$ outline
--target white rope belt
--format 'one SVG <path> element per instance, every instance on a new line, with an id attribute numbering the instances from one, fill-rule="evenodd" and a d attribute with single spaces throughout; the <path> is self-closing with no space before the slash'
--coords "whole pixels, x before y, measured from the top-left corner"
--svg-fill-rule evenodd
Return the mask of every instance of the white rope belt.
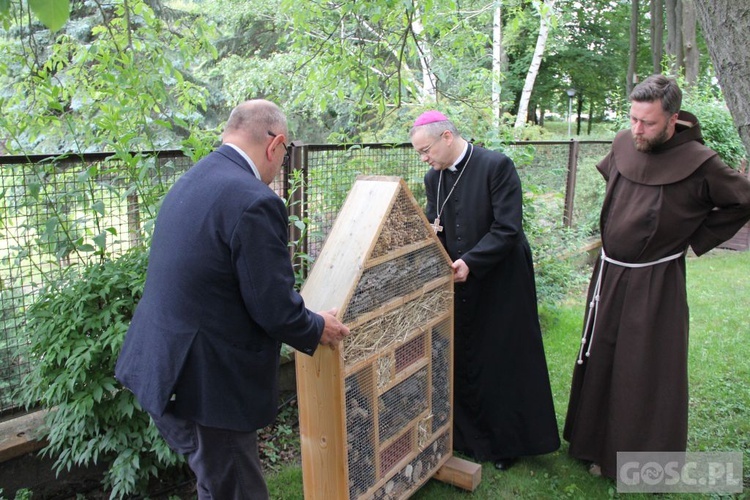
<path id="1" fill-rule="evenodd" d="M 643 268 L 665 263 L 680 258 L 685 252 L 683 251 L 651 262 L 643 263 L 628 263 L 616 260 L 606 256 L 603 247 L 601 253 L 600 267 L 590 303 L 587 311 L 586 322 L 581 341 L 577 364 L 583 364 L 583 356 L 590 357 L 591 350 L 593 342 L 600 298 L 603 269 L 605 262 L 613 264 L 621 267 L 632 268 Z M 587 342 L 586 335 L 591 324 L 591 334 Z M 584 355 L 584 349 L 588 343 L 586 350 Z"/>

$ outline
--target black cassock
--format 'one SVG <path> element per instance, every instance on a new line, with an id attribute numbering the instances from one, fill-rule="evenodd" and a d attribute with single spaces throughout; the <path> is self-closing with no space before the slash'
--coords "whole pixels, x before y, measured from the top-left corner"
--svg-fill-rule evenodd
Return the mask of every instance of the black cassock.
<path id="1" fill-rule="evenodd" d="M 426 216 L 432 223 L 440 210 L 440 225 L 444 228 L 438 235 L 452 260 L 463 259 L 471 270 L 467 282 L 455 286 L 454 438 L 454 449 L 482 461 L 549 453 L 558 449 L 560 442 L 539 323 L 531 251 L 522 228 L 522 195 L 521 184 L 513 163 L 506 155 L 469 144 L 466 155 L 457 166 L 457 172 L 445 170 L 440 181 L 440 172 L 431 169 L 424 177 L 427 199 Z"/>

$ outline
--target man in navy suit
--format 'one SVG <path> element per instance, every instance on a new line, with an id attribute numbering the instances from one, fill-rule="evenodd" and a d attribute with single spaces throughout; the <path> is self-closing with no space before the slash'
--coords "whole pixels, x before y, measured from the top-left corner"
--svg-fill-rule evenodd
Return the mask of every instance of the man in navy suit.
<path id="1" fill-rule="evenodd" d="M 172 449 L 187 456 L 190 467 L 196 474 L 199 499 L 269 498 L 257 450 L 257 430 L 271 423 L 276 416 L 278 397 L 278 365 L 282 342 L 311 356 L 319 344 L 333 346 L 350 332 L 335 316 L 336 310 L 315 313 L 307 309 L 301 296 L 294 290 L 294 276 L 288 249 L 288 218 L 284 202 L 268 186 L 279 172 L 286 154 L 287 122 L 277 105 L 265 100 L 249 100 L 234 108 L 223 131 L 222 146 L 194 165 L 169 189 L 156 220 L 144 292 L 127 334 L 115 369 L 116 378 L 133 392 Z"/>

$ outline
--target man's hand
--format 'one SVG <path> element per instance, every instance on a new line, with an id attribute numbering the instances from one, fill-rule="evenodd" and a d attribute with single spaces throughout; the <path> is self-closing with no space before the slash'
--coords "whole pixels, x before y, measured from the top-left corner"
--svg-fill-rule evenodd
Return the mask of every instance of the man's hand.
<path id="1" fill-rule="evenodd" d="M 466 263 L 461 259 L 457 259 L 459 260 L 454 261 L 451 266 L 454 272 L 454 282 L 459 283 L 465 282 L 467 280 L 469 273 L 469 269 Z"/>
<path id="2" fill-rule="evenodd" d="M 320 344 L 330 346 L 333 350 L 342 339 L 350 334 L 349 328 L 336 318 L 337 310 L 335 308 L 328 311 L 317 312 L 325 319 L 325 325 L 320 340 Z"/>

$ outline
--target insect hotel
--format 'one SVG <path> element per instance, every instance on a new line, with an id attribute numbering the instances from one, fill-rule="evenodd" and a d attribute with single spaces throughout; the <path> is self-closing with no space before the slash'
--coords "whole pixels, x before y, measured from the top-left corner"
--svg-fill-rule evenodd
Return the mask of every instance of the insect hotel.
<path id="1" fill-rule="evenodd" d="M 443 480 L 473 490 L 479 475 L 469 471 L 468 485 L 461 485 L 463 472 L 445 466 L 452 454 L 453 281 L 450 260 L 406 184 L 399 177 L 360 177 L 354 184 L 301 291 L 309 309 L 318 310 L 338 309 L 338 315 L 352 332 L 336 349 L 321 346 L 312 357 L 297 353 L 296 362 L 303 475 L 305 499 L 407 498 L 442 468 Z"/>

